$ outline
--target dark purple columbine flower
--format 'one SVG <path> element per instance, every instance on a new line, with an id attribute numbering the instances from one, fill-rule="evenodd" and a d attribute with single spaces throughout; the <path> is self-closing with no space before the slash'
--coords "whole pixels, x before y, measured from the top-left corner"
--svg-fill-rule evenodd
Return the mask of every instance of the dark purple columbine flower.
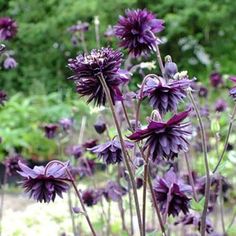
<path id="1" fill-rule="evenodd" d="M 227 106 L 227 102 L 223 99 L 218 99 L 215 104 L 215 110 L 218 112 L 224 112 L 226 110 Z"/>
<path id="2" fill-rule="evenodd" d="M 126 49 L 132 54 L 137 57 L 142 55 L 150 53 L 151 51 L 155 51 L 156 44 L 158 43 L 158 39 L 156 38 L 155 34 L 162 31 L 164 28 L 164 21 L 156 18 L 154 14 L 150 12 L 145 9 L 143 10 L 138 9 L 136 10 L 127 10 L 124 16 L 120 16 L 118 23 L 115 27 L 115 35 L 121 40 L 120 45 Z"/>
<path id="3" fill-rule="evenodd" d="M 45 137 L 47 137 L 49 139 L 53 139 L 56 135 L 58 129 L 58 125 L 54 124 L 47 124 L 43 126 L 44 131 L 45 133 Z"/>
<path id="4" fill-rule="evenodd" d="M 68 147 L 66 151 L 67 154 L 74 156 L 75 159 L 79 159 L 83 154 L 83 150 L 81 146 L 79 145 L 74 145 L 69 147 Z"/>
<path id="5" fill-rule="evenodd" d="M 164 178 L 157 177 L 154 181 L 153 187 L 157 203 L 160 205 L 160 209 L 163 214 L 167 211 L 168 215 L 177 216 L 182 211 L 185 215 L 187 212 L 188 214 L 191 197 L 190 199 L 187 195 L 192 192 L 191 191 L 191 186 L 184 184 L 181 180 L 177 178 L 176 174 L 174 173 L 172 169 L 170 169 L 164 176 Z"/>
<path id="6" fill-rule="evenodd" d="M 92 176 L 94 174 L 95 170 L 95 164 L 96 164 L 94 160 L 89 159 L 85 158 L 80 158 L 79 161 L 77 168 L 78 168 L 78 172 L 81 177 L 88 176 Z"/>
<path id="7" fill-rule="evenodd" d="M 204 86 L 199 86 L 198 91 L 198 93 L 199 97 L 203 97 L 206 98 L 208 94 L 208 88 Z"/>
<path id="8" fill-rule="evenodd" d="M 72 25 L 72 26 L 68 28 L 68 32 L 69 31 L 73 33 L 80 32 L 84 32 L 88 31 L 89 27 L 89 23 L 87 22 L 79 22 L 75 25 Z"/>
<path id="9" fill-rule="evenodd" d="M 236 99 L 236 86 L 235 86 L 229 90 L 230 97 L 231 95 L 235 101 Z M 236 83 L 236 76 L 233 76 L 229 77 L 229 79 L 235 83 Z"/>
<path id="10" fill-rule="evenodd" d="M 107 201 L 111 201 L 109 200 L 116 201 L 120 201 L 123 195 L 125 195 L 126 191 L 125 189 L 121 187 L 118 183 L 113 181 L 109 181 L 106 186 L 104 190 L 103 189 L 103 194 Z"/>
<path id="11" fill-rule="evenodd" d="M 98 134 L 102 134 L 106 129 L 106 125 L 105 121 L 101 118 L 99 118 L 94 125 L 94 127 L 96 131 Z"/>
<path id="12" fill-rule="evenodd" d="M 101 196 L 100 191 L 92 189 L 85 189 L 87 190 L 83 191 L 82 196 L 83 201 L 86 206 L 90 207 L 97 204 L 101 198 Z"/>
<path id="13" fill-rule="evenodd" d="M 36 201 L 48 203 L 55 200 L 56 195 L 62 198 L 62 193 L 67 191 L 69 188 L 69 184 L 65 181 L 71 181 L 67 174 L 66 170 L 68 166 L 68 162 L 63 165 L 54 162 L 50 163 L 50 161 L 46 167 L 40 166 L 36 166 L 32 169 L 23 164 L 24 163 L 19 162 L 20 171 L 17 172 L 23 177 L 22 185 L 26 193 L 29 193 L 29 197 L 35 199 Z"/>
<path id="14" fill-rule="evenodd" d="M 13 69 L 17 67 L 17 63 L 13 57 L 8 57 L 4 60 L 3 65 L 3 67 L 6 69 Z"/>
<path id="15" fill-rule="evenodd" d="M 143 140 L 143 139 L 147 138 L 146 142 L 144 146 L 144 150 L 148 148 L 150 152 L 150 156 L 152 159 L 154 161 L 163 157 L 167 159 L 173 160 L 177 156 L 180 151 L 184 151 L 184 152 L 188 151 L 188 144 L 189 146 L 188 140 L 191 136 L 191 127 L 189 122 L 181 123 L 189 114 L 190 110 L 189 110 L 176 114 L 166 122 L 160 121 L 162 122 L 151 120 L 150 121 L 147 127 L 143 129 L 139 129 L 132 134 L 128 138 L 132 140 L 139 141 Z"/>
<path id="16" fill-rule="evenodd" d="M 0 105 L 2 105 L 3 106 L 5 101 L 7 100 L 7 95 L 4 91 L 0 90 Z"/>
<path id="17" fill-rule="evenodd" d="M 221 74 L 217 72 L 213 72 L 212 74 L 211 72 L 210 79 L 211 85 L 216 88 L 223 84 L 222 76 Z"/>
<path id="18" fill-rule="evenodd" d="M 184 215 L 181 219 L 175 222 L 175 225 L 177 225 L 181 223 L 181 224 L 186 225 L 191 225 L 195 226 L 200 232 L 201 224 L 201 216 L 200 218 L 199 214 L 193 214 L 189 213 L 189 214 Z M 212 225 L 210 221 L 207 218 L 206 223 L 206 231 L 208 234 L 212 234 L 214 230 Z"/>
<path id="19" fill-rule="evenodd" d="M 105 162 L 108 166 L 108 164 L 114 164 L 119 163 L 123 160 L 123 156 L 120 142 L 116 140 L 112 140 L 102 144 L 101 144 L 90 149 L 92 152 L 97 154 L 99 158 L 102 158 L 104 163 Z M 126 148 L 132 148 L 134 145 L 131 143 L 127 141 L 125 142 Z"/>
<path id="20" fill-rule="evenodd" d="M 4 17 L 0 18 L 0 40 L 8 40 L 12 38 L 16 35 L 17 31 L 17 26 L 16 22 L 9 17 Z"/>
<path id="21" fill-rule="evenodd" d="M 7 175 L 10 176 L 17 173 L 17 171 L 20 171 L 20 168 L 18 162 L 21 161 L 22 163 L 25 162 L 22 156 L 18 154 L 13 154 L 15 155 L 9 156 L 5 159 L 4 163 L 6 170 Z"/>
<path id="22" fill-rule="evenodd" d="M 83 146 L 85 149 L 89 149 L 95 147 L 97 145 L 97 141 L 99 140 L 96 139 L 91 139 L 87 140 L 84 144 L 83 142 Z"/>
<path id="23" fill-rule="evenodd" d="M 75 83 L 77 92 L 82 96 L 89 96 L 88 103 L 94 100 L 94 104 L 98 106 L 105 105 L 106 101 L 106 97 L 101 81 L 100 83 L 100 78 L 103 74 L 103 76 L 110 91 L 113 102 L 114 104 L 116 100 L 122 99 L 121 91 L 120 91 L 118 86 L 123 83 L 124 75 L 120 70 L 122 59 L 122 55 L 120 51 L 109 48 L 102 48 L 99 50 L 92 50 L 90 54 L 86 55 L 79 55 L 74 59 L 69 59 L 68 67 L 74 72 L 74 75 L 70 77 Z"/>
<path id="24" fill-rule="evenodd" d="M 144 84 L 143 94 L 140 94 L 140 96 L 148 96 L 149 98 L 149 102 L 153 109 L 157 109 L 160 113 L 162 115 L 169 111 L 177 111 L 177 107 L 180 102 L 186 97 L 186 89 L 190 86 L 191 82 L 192 81 L 188 79 L 176 80 L 169 80 L 167 83 L 163 78 L 160 77 L 156 78 L 152 78 L 148 79 L 145 85 Z"/>
<path id="25" fill-rule="evenodd" d="M 73 124 L 73 119 L 71 118 L 62 118 L 59 122 L 59 123 L 65 132 L 66 131 L 67 131 L 72 128 Z"/>

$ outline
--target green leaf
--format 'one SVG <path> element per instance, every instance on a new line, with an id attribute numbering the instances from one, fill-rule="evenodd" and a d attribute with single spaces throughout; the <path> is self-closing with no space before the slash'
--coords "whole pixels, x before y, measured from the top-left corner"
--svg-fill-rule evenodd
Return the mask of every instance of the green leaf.
<path id="1" fill-rule="evenodd" d="M 191 201 L 191 208 L 196 211 L 198 212 L 202 212 L 203 210 L 205 199 L 205 197 L 204 197 L 198 202 L 197 202 L 194 200 Z"/>
<path id="2" fill-rule="evenodd" d="M 144 165 L 142 165 L 142 166 L 136 169 L 135 173 L 135 177 L 139 177 L 143 174 L 144 170 Z"/>

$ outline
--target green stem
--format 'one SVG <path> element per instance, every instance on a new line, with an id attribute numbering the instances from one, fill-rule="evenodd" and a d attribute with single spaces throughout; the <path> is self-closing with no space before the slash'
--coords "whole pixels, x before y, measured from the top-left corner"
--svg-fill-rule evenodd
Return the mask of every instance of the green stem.
<path id="1" fill-rule="evenodd" d="M 140 235 L 142 236 L 142 222 L 140 210 L 139 206 L 139 202 L 137 192 L 136 184 L 135 180 L 131 167 L 129 163 L 129 160 L 125 146 L 124 140 L 122 135 L 118 120 L 116 114 L 112 100 L 111 96 L 110 91 L 106 83 L 104 76 L 101 73 L 100 75 L 100 82 L 101 82 L 107 99 L 112 113 L 115 124 L 118 134 L 121 145 L 121 147 L 123 154 L 125 163 L 127 170 L 128 171 L 132 186 L 134 195 L 135 204 L 138 220 Z"/>
<path id="2" fill-rule="evenodd" d="M 213 172 L 214 173 L 216 172 L 220 164 L 223 159 L 225 153 L 227 149 L 228 145 L 229 138 L 232 130 L 233 123 L 236 113 L 236 106 L 235 104 L 233 111 L 230 121 L 228 130 L 224 146 L 224 148 L 220 157 L 217 164 L 214 169 Z"/>
<path id="3" fill-rule="evenodd" d="M 201 236 L 205 236 L 206 228 L 206 219 L 208 207 L 208 205 L 210 194 L 210 184 L 211 186 L 210 172 L 208 162 L 207 147 L 205 131 L 203 123 L 199 110 L 197 106 L 190 90 L 188 92 L 189 98 L 193 106 L 197 116 L 199 123 L 201 135 L 202 145 L 204 157 L 204 161 L 206 174 L 205 196 L 204 208 L 203 209 L 201 220 L 201 228 L 200 230 Z"/>

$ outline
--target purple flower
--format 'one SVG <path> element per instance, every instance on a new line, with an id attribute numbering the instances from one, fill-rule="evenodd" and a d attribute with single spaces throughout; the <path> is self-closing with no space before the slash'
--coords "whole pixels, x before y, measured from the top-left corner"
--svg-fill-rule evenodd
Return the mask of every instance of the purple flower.
<path id="1" fill-rule="evenodd" d="M 5 101 L 7 100 L 7 94 L 2 90 L 0 90 L 0 105 L 2 105 L 3 106 Z"/>
<path id="2" fill-rule="evenodd" d="M 172 62 L 171 57 L 167 56 L 167 62 L 165 64 L 164 70 L 165 76 L 169 79 L 173 79 L 174 75 L 178 72 L 178 68 L 176 63 Z"/>
<path id="3" fill-rule="evenodd" d="M 100 118 L 99 118 L 94 125 L 94 127 L 96 131 L 98 134 L 102 134 L 106 129 L 106 124 L 104 120 Z"/>
<path id="4" fill-rule="evenodd" d="M 83 150 L 81 146 L 79 145 L 76 145 L 68 147 L 68 149 L 66 151 L 68 154 L 74 156 L 75 159 L 79 159 L 82 155 L 83 154 Z"/>
<path id="5" fill-rule="evenodd" d="M 8 40 L 12 38 L 16 35 L 17 31 L 17 26 L 16 22 L 9 17 L 4 17 L 0 18 L 0 40 Z"/>
<path id="6" fill-rule="evenodd" d="M 92 176 L 94 174 L 95 170 L 95 164 L 94 160 L 89 159 L 85 158 L 80 158 L 79 161 L 77 168 L 78 168 L 78 173 L 79 173 L 81 177 L 88 176 Z"/>
<path id="7" fill-rule="evenodd" d="M 47 137 L 49 139 L 53 139 L 56 135 L 58 129 L 58 125 L 54 124 L 47 124 L 43 126 L 44 131 L 45 133 L 45 137 Z"/>
<path id="8" fill-rule="evenodd" d="M 106 30 L 104 34 L 105 37 L 109 39 L 110 39 L 115 36 L 115 31 L 113 26 L 109 25 Z"/>
<path id="9" fill-rule="evenodd" d="M 115 27 L 115 34 L 120 40 L 120 46 L 121 46 L 128 50 L 128 52 L 132 54 L 136 57 L 145 54 L 147 55 L 150 51 L 155 51 L 156 44 L 158 43 L 158 39 L 156 38 L 155 34 L 163 30 L 164 28 L 164 21 L 156 18 L 154 14 L 146 10 L 136 9 L 138 10 L 127 10 L 124 16 L 120 16 L 118 23 Z"/>
<path id="10" fill-rule="evenodd" d="M 143 178 L 138 177 L 137 179 L 136 177 L 136 185 L 137 189 L 140 189 L 143 185 Z"/>
<path id="11" fill-rule="evenodd" d="M 186 89 L 190 86 L 191 82 L 192 81 L 188 79 L 176 80 L 169 80 L 167 83 L 163 78 L 160 77 L 156 78 L 149 78 L 144 86 L 143 93 L 143 95 L 149 97 L 149 102 L 153 109 L 157 109 L 160 113 L 162 115 L 169 111 L 177 111 L 177 107 L 180 102 L 186 97 Z"/>
<path id="12" fill-rule="evenodd" d="M 18 163 L 20 160 L 23 164 L 24 160 L 22 156 L 18 154 L 14 154 L 14 155 L 7 157 L 5 161 L 4 162 L 4 163 L 6 170 L 7 175 L 10 176 L 16 173 L 18 172 L 16 171 L 20 171 L 20 168 Z"/>
<path id="13" fill-rule="evenodd" d="M 79 22 L 75 25 L 72 25 L 72 26 L 68 28 L 68 32 L 69 31 L 73 33 L 80 32 L 84 32 L 88 31 L 89 27 L 89 23 L 87 22 Z"/>
<path id="14" fill-rule="evenodd" d="M 191 213 L 184 215 L 181 219 L 175 222 L 175 225 L 182 223 L 184 225 L 191 225 L 195 226 L 200 232 L 201 224 L 201 217 L 197 214 L 189 214 Z M 207 218 L 206 223 L 206 231 L 208 234 L 212 234 L 214 230 L 212 225 L 210 221 Z"/>
<path id="15" fill-rule="evenodd" d="M 101 198 L 101 196 L 100 191 L 92 189 L 88 189 L 84 191 L 83 190 L 82 197 L 83 201 L 86 206 L 90 207 L 97 204 L 98 202 Z"/>
<path id="16" fill-rule="evenodd" d="M 29 193 L 29 197 L 35 199 L 36 201 L 48 203 L 55 200 L 56 195 L 62 198 L 62 193 L 67 191 L 69 188 L 69 184 L 65 182 L 70 180 L 67 174 L 66 170 L 68 166 L 68 162 L 62 165 L 55 162 L 49 162 L 46 167 L 40 166 L 36 166 L 32 169 L 23 164 L 24 163 L 19 162 L 19 166 L 21 170 L 17 172 L 23 177 L 22 185 L 26 193 Z"/>
<path id="17" fill-rule="evenodd" d="M 62 118 L 59 122 L 59 123 L 65 132 L 66 131 L 67 131 L 72 128 L 73 124 L 73 119 L 69 118 Z"/>
<path id="18" fill-rule="evenodd" d="M 120 71 L 120 68 L 122 60 L 122 55 L 120 51 L 109 48 L 102 48 L 99 50 L 92 50 L 90 54 L 86 55 L 79 55 L 74 59 L 69 59 L 68 67 L 74 72 L 74 75 L 70 77 L 75 83 L 77 92 L 82 96 L 88 96 L 88 103 L 94 100 L 94 104 L 98 106 L 105 105 L 106 101 L 106 97 L 101 81 L 100 83 L 100 78 L 103 74 L 103 76 L 110 91 L 111 96 L 114 104 L 116 100 L 120 100 L 122 96 L 118 86 L 123 83 L 123 72 Z"/>
<path id="19" fill-rule="evenodd" d="M 163 214 L 167 211 L 168 215 L 177 216 L 181 211 L 185 214 L 189 211 L 189 207 L 191 198 L 190 198 L 186 195 L 191 192 L 191 186 L 184 184 L 181 180 L 177 178 L 176 174 L 174 173 L 172 169 L 170 169 L 164 176 L 164 178 L 157 177 L 154 181 L 153 187 L 157 203 L 160 205 L 160 209 Z"/>
<path id="20" fill-rule="evenodd" d="M 181 123 L 189 114 L 190 110 L 189 110 L 176 114 L 166 122 L 160 121 L 162 122 L 151 120 L 150 121 L 147 127 L 143 129 L 139 129 L 132 134 L 128 138 L 132 140 L 139 141 L 147 138 L 146 143 L 145 141 L 144 149 L 149 148 L 150 153 L 150 157 L 151 157 L 153 161 L 163 157 L 169 160 L 169 159 L 173 160 L 177 156 L 180 151 L 184 151 L 184 152 L 188 151 L 188 146 L 189 144 L 187 139 L 191 137 L 191 128 L 189 122 Z"/>
<path id="21" fill-rule="evenodd" d="M 116 201 L 120 201 L 122 197 L 126 192 L 118 183 L 113 181 L 109 181 L 106 186 L 104 190 L 103 189 L 103 194 L 107 201 L 111 201 L 109 200 Z"/>
<path id="22" fill-rule="evenodd" d="M 199 86 L 198 93 L 199 97 L 202 97 L 206 98 L 208 94 L 208 88 L 204 86 Z"/>
<path id="23" fill-rule="evenodd" d="M 93 153 L 97 153 L 98 157 L 103 159 L 103 163 L 104 161 L 107 165 L 112 164 L 120 163 L 123 159 L 123 155 L 120 142 L 116 140 L 112 140 L 105 143 L 106 144 L 101 144 L 90 149 Z M 133 144 L 127 141 L 125 142 L 126 148 L 132 148 L 133 146 Z"/>
<path id="24" fill-rule="evenodd" d="M 231 95 L 235 101 L 236 99 L 236 86 L 235 86 L 229 90 L 230 97 Z M 235 83 L 236 83 L 236 76 L 231 76 L 229 79 Z"/>
<path id="25" fill-rule="evenodd" d="M 14 58 L 9 56 L 9 57 L 6 58 L 3 63 L 3 67 L 6 69 L 13 69 L 17 67 L 17 63 Z"/>
<path id="26" fill-rule="evenodd" d="M 92 148 L 97 145 L 97 141 L 99 140 L 96 139 L 91 139 L 87 140 L 84 144 L 83 142 L 83 146 L 85 149 L 89 149 Z"/>
<path id="27" fill-rule="evenodd" d="M 211 85 L 216 88 L 223 84 L 223 82 L 221 74 L 217 72 L 213 72 L 212 74 L 211 72 L 210 79 Z"/>
<path id="28" fill-rule="evenodd" d="M 224 112 L 226 110 L 227 106 L 227 104 L 225 100 L 223 99 L 218 99 L 215 104 L 215 110 L 218 112 Z"/>

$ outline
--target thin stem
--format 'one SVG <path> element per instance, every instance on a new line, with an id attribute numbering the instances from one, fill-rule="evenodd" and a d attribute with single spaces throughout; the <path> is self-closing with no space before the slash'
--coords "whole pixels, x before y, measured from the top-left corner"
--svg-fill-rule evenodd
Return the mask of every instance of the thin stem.
<path id="1" fill-rule="evenodd" d="M 86 125 L 87 118 L 85 117 L 87 116 L 83 116 L 82 118 L 80 130 L 79 134 L 78 143 L 80 145 L 81 145 L 83 141 L 84 133 Z"/>
<path id="2" fill-rule="evenodd" d="M 205 199 L 204 206 L 201 219 L 201 226 L 200 233 L 201 231 L 201 236 L 205 236 L 206 228 L 206 219 L 208 207 L 209 198 L 210 194 L 210 187 L 211 183 L 209 166 L 208 163 L 207 146 L 206 141 L 206 137 L 204 127 L 199 110 L 197 106 L 190 90 L 189 89 L 188 93 L 190 101 L 191 101 L 197 116 L 199 123 L 202 141 L 202 147 L 204 156 L 204 160 L 206 175 L 205 197 Z"/>
<path id="3" fill-rule="evenodd" d="M 133 208 L 132 203 L 131 190 L 130 181 L 128 181 L 129 186 L 129 190 L 131 191 L 128 191 L 129 203 L 130 216 L 130 220 L 131 234 L 132 236 L 134 233 L 133 218 Z"/>
<path id="4" fill-rule="evenodd" d="M 95 32 L 96 40 L 97 48 L 100 48 L 100 40 L 99 29 L 99 25 L 100 21 L 99 23 L 99 17 L 97 16 L 94 17 Z"/>
<path id="5" fill-rule="evenodd" d="M 158 63 L 163 77 L 164 77 L 164 67 L 161 56 L 159 48 L 157 42 L 156 45 L 156 54 Z"/>
<path id="6" fill-rule="evenodd" d="M 189 160 L 188 161 L 189 157 L 188 155 L 185 151 L 184 154 L 184 155 L 187 167 L 188 173 L 190 184 L 192 188 L 194 200 L 197 202 L 198 202 L 198 199 L 194 184 L 193 175 L 190 165 Z"/>
<path id="7" fill-rule="evenodd" d="M 222 183 L 222 178 L 220 178 L 220 194 L 219 198 L 220 214 L 222 227 L 223 235 L 227 235 L 226 234 L 224 219 L 224 202 L 223 195 L 222 186 L 223 188 Z"/>
<path id="8" fill-rule="evenodd" d="M 2 226 L 3 210 L 4 206 L 5 192 L 5 186 L 7 182 L 7 175 L 6 166 L 4 172 L 4 177 L 2 185 L 1 194 L 0 213 L 0 235 L 2 235 Z"/>
<path id="9" fill-rule="evenodd" d="M 139 206 L 139 202 L 137 192 L 136 183 L 132 171 L 131 167 L 129 163 L 129 159 L 126 150 L 125 145 L 121 131 L 118 120 L 116 114 L 113 104 L 111 96 L 110 91 L 106 83 L 104 76 L 101 73 L 100 75 L 100 80 L 104 89 L 104 91 L 106 95 L 107 100 L 108 100 L 113 117 L 116 127 L 121 145 L 121 147 L 123 154 L 125 163 L 127 170 L 128 171 L 132 186 L 134 195 L 135 204 L 138 220 L 140 235 L 142 236 L 142 222 L 140 210 Z"/>
<path id="10" fill-rule="evenodd" d="M 77 236 L 76 226 L 75 221 L 74 214 L 72 208 L 72 202 L 70 190 L 69 188 L 68 193 L 68 202 L 69 210 L 71 218 L 73 232 L 74 236 Z"/>
<path id="11" fill-rule="evenodd" d="M 217 170 L 223 159 L 225 153 L 227 149 L 228 145 L 229 138 L 232 130 L 233 122 L 235 118 L 236 112 L 236 104 L 235 104 L 232 115 L 231 116 L 231 117 L 228 130 L 224 146 L 224 148 L 220 157 L 216 166 L 213 171 L 214 174 Z"/>
<path id="12" fill-rule="evenodd" d="M 228 232 L 231 227 L 233 224 L 235 220 L 236 216 L 236 211 L 235 211 L 229 224 L 226 231 Z"/>
<path id="13" fill-rule="evenodd" d="M 124 104 L 123 99 L 121 102 L 124 113 L 125 117 L 129 127 L 132 127 L 129 119 L 127 111 Z"/>
<path id="14" fill-rule="evenodd" d="M 154 189 L 153 191 L 152 181 L 149 173 L 148 178 L 148 182 L 152 198 L 152 199 L 156 212 L 158 218 L 162 233 L 163 236 L 166 236 L 165 228 L 161 215 L 160 210 L 157 203 L 155 196 Z"/>

